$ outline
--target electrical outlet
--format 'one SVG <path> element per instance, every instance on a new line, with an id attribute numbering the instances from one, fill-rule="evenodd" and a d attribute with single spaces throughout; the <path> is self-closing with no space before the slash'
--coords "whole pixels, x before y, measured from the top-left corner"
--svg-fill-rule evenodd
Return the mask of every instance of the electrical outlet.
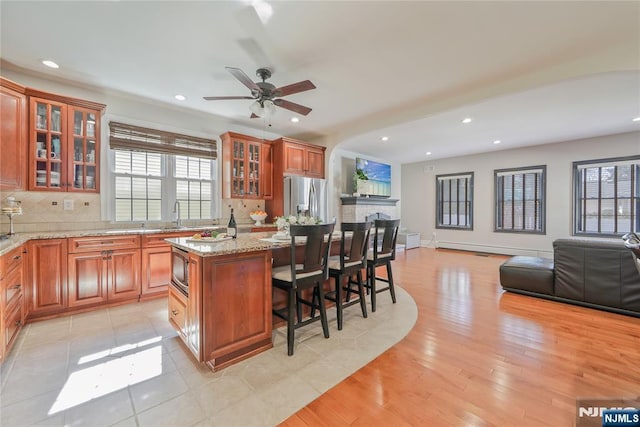
<path id="1" fill-rule="evenodd" d="M 66 210 L 74 210 L 74 200 L 70 199 L 65 199 L 63 202 L 63 209 Z"/>

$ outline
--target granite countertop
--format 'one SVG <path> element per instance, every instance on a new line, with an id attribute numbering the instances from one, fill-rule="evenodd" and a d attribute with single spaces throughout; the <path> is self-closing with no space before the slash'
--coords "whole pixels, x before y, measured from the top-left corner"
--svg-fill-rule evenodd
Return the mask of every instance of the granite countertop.
<path id="1" fill-rule="evenodd" d="M 285 247 L 289 247 L 291 243 L 290 239 L 282 240 L 273 238 L 274 232 L 252 232 L 254 233 L 239 234 L 237 239 L 201 241 L 195 241 L 189 238 L 169 238 L 165 240 L 176 247 L 196 254 L 203 257 L 227 255 L 231 254 L 251 252 Z M 332 233 L 332 242 L 338 241 L 342 238 L 340 231 Z M 301 239 L 296 245 L 303 245 L 305 240 Z"/>
<path id="2" fill-rule="evenodd" d="M 179 248 L 196 254 L 203 257 L 214 256 L 218 256 L 232 254 L 268 250 L 278 247 L 286 247 L 290 245 L 290 240 L 278 240 L 272 239 L 273 232 L 255 232 L 253 233 L 238 234 L 237 239 L 201 241 L 196 241 L 185 237 L 165 239 L 166 241 Z"/>
<path id="3" fill-rule="evenodd" d="M 226 226 L 203 226 L 191 227 L 169 228 L 147 228 L 125 229 L 109 229 L 87 230 L 48 231 L 23 233 L 17 233 L 4 240 L 0 240 L 0 256 L 30 240 L 41 239 L 51 239 L 77 237 L 125 235 L 136 234 L 140 235 L 145 234 L 152 234 L 167 233 L 189 231 L 209 230 L 226 229 Z"/>

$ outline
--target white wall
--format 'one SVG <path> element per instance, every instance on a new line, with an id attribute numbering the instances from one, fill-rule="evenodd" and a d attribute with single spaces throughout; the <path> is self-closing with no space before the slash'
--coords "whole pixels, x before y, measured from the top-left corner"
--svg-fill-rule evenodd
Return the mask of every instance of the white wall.
<path id="1" fill-rule="evenodd" d="M 552 241 L 559 238 L 566 238 L 572 236 L 572 162 L 640 154 L 640 132 L 634 132 L 509 150 L 402 165 L 402 188 L 401 195 L 403 224 L 412 231 L 420 232 L 423 246 L 445 247 L 495 253 L 532 255 L 552 257 Z M 546 235 L 537 235 L 494 232 L 494 169 L 531 166 L 547 164 Z M 435 229 L 436 175 L 474 171 L 474 231 Z"/>

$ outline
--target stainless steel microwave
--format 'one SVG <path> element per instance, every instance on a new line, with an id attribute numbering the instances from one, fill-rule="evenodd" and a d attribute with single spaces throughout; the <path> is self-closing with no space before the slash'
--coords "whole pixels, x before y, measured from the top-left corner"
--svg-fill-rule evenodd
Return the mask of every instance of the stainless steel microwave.
<path id="1" fill-rule="evenodd" d="M 172 259 L 171 280 L 171 284 L 183 293 L 183 294 L 188 296 L 189 289 L 188 258 L 188 252 L 172 246 Z"/>

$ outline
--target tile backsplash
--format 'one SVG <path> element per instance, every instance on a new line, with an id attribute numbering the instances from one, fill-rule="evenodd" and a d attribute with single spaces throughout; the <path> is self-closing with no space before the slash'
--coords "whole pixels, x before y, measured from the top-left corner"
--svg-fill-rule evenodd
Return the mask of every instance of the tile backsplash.
<path id="1" fill-rule="evenodd" d="M 16 191 L 14 192 L 1 192 L 0 197 L 0 205 L 5 206 L 7 197 L 12 196 L 21 203 L 23 214 L 14 217 L 14 229 L 16 233 L 24 232 L 78 230 L 139 228 L 143 224 L 140 221 L 126 224 L 101 220 L 100 194 L 76 193 L 61 193 L 30 191 Z M 213 220 L 183 220 L 183 225 L 190 226 L 209 225 L 217 223 L 224 226 L 228 223 L 231 207 L 234 207 L 234 215 L 238 224 L 248 224 L 252 223 L 249 213 L 259 209 L 264 210 L 265 206 L 264 200 L 221 199 L 220 218 Z M 7 215 L 0 215 L 0 232 L 5 233 L 9 231 L 9 219 Z M 73 210 L 64 210 L 66 200 L 67 205 L 73 203 Z M 266 223 L 273 223 L 273 218 L 269 216 Z M 169 225 L 169 222 L 161 225 Z"/>

